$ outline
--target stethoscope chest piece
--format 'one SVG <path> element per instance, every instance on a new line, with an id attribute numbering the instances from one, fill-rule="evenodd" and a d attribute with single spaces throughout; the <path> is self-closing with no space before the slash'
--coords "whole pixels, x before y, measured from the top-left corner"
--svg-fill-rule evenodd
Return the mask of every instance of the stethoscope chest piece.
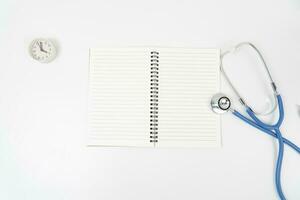
<path id="1" fill-rule="evenodd" d="M 216 114 L 221 114 L 225 113 L 229 110 L 231 106 L 231 102 L 229 98 L 225 95 L 221 93 L 218 93 L 214 95 L 211 100 L 211 105 L 213 112 L 218 113 Z"/>

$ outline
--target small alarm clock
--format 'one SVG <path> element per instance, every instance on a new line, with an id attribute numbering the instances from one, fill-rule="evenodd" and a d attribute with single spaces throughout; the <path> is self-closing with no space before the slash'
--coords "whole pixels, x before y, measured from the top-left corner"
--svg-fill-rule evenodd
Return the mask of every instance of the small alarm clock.
<path id="1" fill-rule="evenodd" d="M 54 44 L 51 40 L 47 39 L 34 39 L 30 45 L 29 50 L 30 54 L 33 59 L 38 61 L 42 63 L 48 63 L 54 60 L 56 56 L 57 52 L 56 46 Z"/>

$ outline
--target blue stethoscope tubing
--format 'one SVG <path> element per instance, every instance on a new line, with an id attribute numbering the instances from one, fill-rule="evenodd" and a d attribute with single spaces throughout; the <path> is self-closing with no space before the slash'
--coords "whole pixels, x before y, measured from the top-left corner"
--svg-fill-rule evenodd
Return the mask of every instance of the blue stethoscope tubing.
<path id="1" fill-rule="evenodd" d="M 300 147 L 299 147 L 287 139 L 283 137 L 280 131 L 280 127 L 283 121 L 284 117 L 284 112 L 283 103 L 281 95 L 277 94 L 276 97 L 278 105 L 279 115 L 279 117 L 276 123 L 272 125 L 267 124 L 263 122 L 255 116 L 255 115 L 251 108 L 247 106 L 246 109 L 247 114 L 248 114 L 251 119 L 250 119 L 243 115 L 239 112 L 235 110 L 233 110 L 232 114 L 248 124 L 276 138 L 277 138 L 279 147 L 278 149 L 278 153 L 276 165 L 275 176 L 275 182 L 277 191 L 279 196 L 281 200 L 285 200 L 286 199 L 282 190 L 281 181 L 281 171 L 284 152 L 284 144 L 286 144 L 300 154 Z"/>
<path id="2" fill-rule="evenodd" d="M 235 109 L 232 113 L 237 117 L 248 124 L 258 129 L 275 138 L 277 138 L 277 133 L 269 129 L 259 125 L 254 121 L 241 114 L 241 113 L 236 110 Z M 289 140 L 283 137 L 282 136 L 283 142 L 283 143 L 287 145 L 293 149 L 297 152 L 300 153 L 300 147 L 299 147 L 295 144 Z M 283 119 L 284 111 L 282 108 L 281 115 Z M 253 115 L 253 112 L 248 107 L 249 111 L 246 113 L 251 112 Z M 280 96 L 280 101 L 282 101 L 282 99 L 280 95 L 277 96 Z"/>

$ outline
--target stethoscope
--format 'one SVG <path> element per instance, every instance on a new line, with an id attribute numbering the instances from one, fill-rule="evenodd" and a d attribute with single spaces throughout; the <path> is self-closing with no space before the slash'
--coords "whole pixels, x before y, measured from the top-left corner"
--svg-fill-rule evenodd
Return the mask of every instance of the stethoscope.
<path id="1" fill-rule="evenodd" d="M 212 110 L 216 113 L 221 114 L 229 111 L 235 116 L 248 124 L 277 139 L 279 148 L 278 147 L 277 163 L 276 161 L 275 179 L 276 189 L 279 196 L 281 200 L 285 200 L 286 199 L 282 190 L 281 181 L 281 172 L 282 164 L 284 149 L 284 143 L 300 154 L 300 147 L 293 143 L 289 140 L 283 137 L 281 133 L 280 128 L 284 118 L 284 111 L 282 98 L 280 94 L 278 93 L 276 85 L 273 80 L 267 65 L 262 55 L 258 49 L 252 44 L 248 42 L 244 42 L 237 45 L 231 50 L 226 52 L 221 55 L 220 69 L 225 79 L 237 97 L 238 97 L 239 101 L 245 109 L 248 115 L 248 117 L 242 114 L 238 111 L 232 108 L 231 102 L 230 98 L 220 92 L 212 97 L 211 104 Z M 253 110 L 246 102 L 241 96 L 237 90 L 233 85 L 224 69 L 223 62 L 223 58 L 230 53 L 234 52 L 244 45 L 251 48 L 255 51 L 262 62 L 269 79 L 272 90 L 274 95 L 275 103 L 271 110 L 261 113 Z M 272 124 L 268 124 L 259 119 L 256 115 L 267 115 L 273 113 L 278 107 L 279 115 L 276 123 Z"/>

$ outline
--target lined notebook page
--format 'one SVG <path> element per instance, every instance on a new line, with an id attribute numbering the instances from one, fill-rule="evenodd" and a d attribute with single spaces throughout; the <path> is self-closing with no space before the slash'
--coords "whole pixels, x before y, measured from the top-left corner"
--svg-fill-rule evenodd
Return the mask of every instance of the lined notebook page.
<path id="1" fill-rule="evenodd" d="M 219 70 L 219 61 L 220 57 L 218 49 L 197 49 L 163 48 L 159 48 L 159 94 L 158 137 L 158 142 L 155 146 L 162 147 L 213 147 L 220 146 L 220 117 L 211 111 L 210 102 L 212 95 L 218 92 L 220 83 Z"/>
<path id="2" fill-rule="evenodd" d="M 149 142 L 150 118 L 149 94 L 150 80 L 149 52 L 144 48 L 95 48 L 90 50 L 89 97 L 89 122 L 88 145 L 115 146 L 149 146 L 153 147 L 153 144 Z"/>

